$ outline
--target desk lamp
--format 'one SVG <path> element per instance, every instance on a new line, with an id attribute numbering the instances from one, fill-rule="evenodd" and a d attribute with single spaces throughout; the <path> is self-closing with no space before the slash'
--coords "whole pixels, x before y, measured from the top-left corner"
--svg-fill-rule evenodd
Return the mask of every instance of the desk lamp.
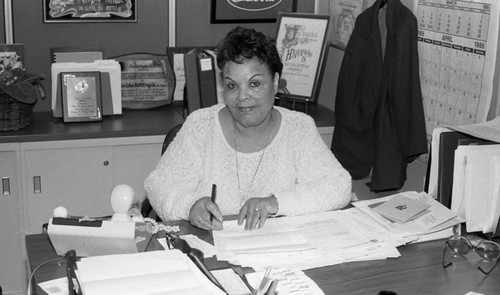
<path id="1" fill-rule="evenodd" d="M 111 205 L 115 213 L 113 215 L 111 221 L 132 221 L 130 216 L 128 212 L 132 205 L 135 197 L 135 193 L 134 189 L 130 186 L 126 184 L 117 184 L 113 189 L 111 193 Z"/>

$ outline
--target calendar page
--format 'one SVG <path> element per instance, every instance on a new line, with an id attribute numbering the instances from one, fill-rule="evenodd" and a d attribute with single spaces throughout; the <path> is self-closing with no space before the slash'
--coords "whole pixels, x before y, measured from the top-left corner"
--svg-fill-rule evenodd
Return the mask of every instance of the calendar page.
<path id="1" fill-rule="evenodd" d="M 474 0 L 460 1 L 438 0 L 415 0 L 416 14 L 418 22 L 418 46 L 420 65 L 420 74 L 427 133 L 429 140 L 434 128 L 455 125 L 471 124 L 485 121 L 489 110 L 493 89 L 493 80 L 497 51 L 497 41 L 499 21 L 499 0 Z"/>

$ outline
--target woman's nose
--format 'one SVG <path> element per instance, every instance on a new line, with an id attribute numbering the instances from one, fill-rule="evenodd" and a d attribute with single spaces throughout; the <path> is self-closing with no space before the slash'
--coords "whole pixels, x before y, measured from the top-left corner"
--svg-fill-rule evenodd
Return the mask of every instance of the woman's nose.
<path id="1" fill-rule="evenodd" d="M 249 98 L 249 92 L 247 87 L 241 87 L 239 90 L 237 98 L 238 100 L 243 101 Z"/>

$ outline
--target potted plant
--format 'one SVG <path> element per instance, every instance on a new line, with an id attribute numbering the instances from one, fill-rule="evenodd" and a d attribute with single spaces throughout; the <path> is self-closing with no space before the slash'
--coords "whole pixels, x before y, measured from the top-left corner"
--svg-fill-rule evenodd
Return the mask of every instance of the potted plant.
<path id="1" fill-rule="evenodd" d="M 27 72 L 24 67 L 17 54 L 0 56 L 0 131 L 17 130 L 28 126 L 30 122 L 32 110 L 37 100 L 45 98 L 45 93 L 41 81 L 45 78 L 41 75 Z"/>

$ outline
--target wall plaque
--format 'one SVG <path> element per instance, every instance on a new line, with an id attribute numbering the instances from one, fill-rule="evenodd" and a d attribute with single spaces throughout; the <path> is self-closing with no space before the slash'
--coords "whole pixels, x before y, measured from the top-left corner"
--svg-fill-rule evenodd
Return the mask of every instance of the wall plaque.
<path id="1" fill-rule="evenodd" d="M 61 79 L 62 95 L 63 119 L 64 122 L 102 121 L 102 106 L 101 93 L 100 72 L 64 72 L 60 74 Z"/>

